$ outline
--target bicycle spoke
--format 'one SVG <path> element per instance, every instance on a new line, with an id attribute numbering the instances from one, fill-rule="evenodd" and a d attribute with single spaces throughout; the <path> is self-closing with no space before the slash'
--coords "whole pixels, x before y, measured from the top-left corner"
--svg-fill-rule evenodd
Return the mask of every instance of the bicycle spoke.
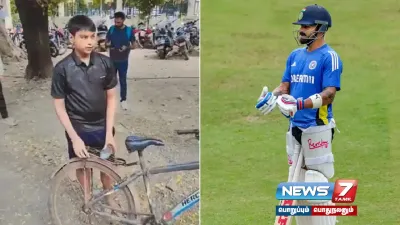
<path id="1" fill-rule="evenodd" d="M 101 224 L 99 218 L 93 218 L 93 216 L 89 215 L 85 215 L 85 214 L 82 210 L 82 205 L 83 207 L 85 201 L 84 194 L 84 188 L 80 183 L 78 179 L 74 181 L 71 178 L 71 174 L 69 174 L 63 169 L 62 171 L 64 175 L 67 179 L 66 180 L 69 184 L 67 188 L 68 195 L 70 196 L 71 203 L 74 205 L 78 205 L 78 207 L 74 206 L 71 210 L 76 210 L 74 214 L 78 213 L 78 216 L 81 223 L 86 224 L 94 225 Z M 84 176 L 85 181 L 87 179 L 86 176 Z M 84 175 L 87 172 L 85 171 L 84 171 Z M 78 183 L 79 187 L 76 187 Z M 68 187 L 72 186 L 72 188 L 68 188 Z M 74 193 L 70 193 L 71 190 Z M 76 203 L 74 203 L 75 201 L 76 199 Z M 92 221 L 95 220 L 95 222 Z"/>
<path id="2" fill-rule="evenodd" d="M 125 222 L 123 223 L 130 224 L 135 224 L 133 225 L 137 224 L 137 225 L 141 224 L 139 220 L 131 220 L 117 216 L 113 215 L 109 213 L 98 212 L 94 212 L 94 213 L 104 217 L 107 217 L 113 220 L 114 221 Z"/>
<path id="3" fill-rule="evenodd" d="M 79 190 L 79 188 L 77 188 L 72 184 L 77 183 L 75 182 L 72 180 L 71 181 L 70 175 L 66 173 L 64 169 L 62 169 L 62 170 L 64 174 L 68 179 L 70 181 L 69 183 L 73 188 L 71 189 L 75 189 L 74 190 L 78 195 L 79 197 L 80 195 L 81 200 L 85 201 L 84 200 L 84 196 L 83 198 L 82 195 L 78 192 L 80 192 L 84 189 Z M 80 182 L 78 181 L 77 181 L 78 184 Z M 80 186 L 82 189 L 81 185 Z"/>
<path id="4" fill-rule="evenodd" d="M 115 208 L 104 204 L 98 204 L 98 205 L 107 209 L 110 209 L 112 211 L 121 213 L 125 215 L 130 214 L 130 212 L 123 210 L 119 208 Z"/>

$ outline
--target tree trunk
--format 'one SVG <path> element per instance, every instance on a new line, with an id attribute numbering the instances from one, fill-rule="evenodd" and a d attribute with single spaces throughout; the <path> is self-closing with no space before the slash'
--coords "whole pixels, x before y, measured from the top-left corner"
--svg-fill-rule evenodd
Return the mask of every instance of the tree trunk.
<path id="1" fill-rule="evenodd" d="M 9 60 L 14 61 L 20 61 L 20 59 L 25 57 L 25 54 L 19 47 L 15 46 L 8 34 L 7 29 L 6 31 L 5 25 L 2 19 L 0 19 L 0 55 L 4 61 L 5 63 Z"/>
<path id="2" fill-rule="evenodd" d="M 26 70 L 25 78 L 28 80 L 35 78 L 36 79 L 44 79 L 52 76 L 53 64 L 50 56 L 48 22 L 48 10 L 47 5 L 45 6 L 40 5 L 37 0 L 15 0 L 16 7 L 17 7 L 24 32 L 24 38 L 26 43 L 26 47 L 28 55 L 28 64 Z"/>

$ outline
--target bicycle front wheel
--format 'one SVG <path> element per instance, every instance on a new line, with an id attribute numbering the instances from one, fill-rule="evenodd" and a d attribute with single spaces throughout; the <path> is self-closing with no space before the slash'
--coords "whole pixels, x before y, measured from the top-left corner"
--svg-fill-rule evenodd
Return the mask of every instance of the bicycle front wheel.
<path id="1" fill-rule="evenodd" d="M 135 204 L 133 196 L 130 190 L 127 186 L 95 203 L 90 209 L 84 209 L 83 206 L 92 196 L 98 194 L 105 189 L 111 189 L 112 186 L 121 182 L 121 177 L 115 171 L 99 162 L 95 160 L 82 160 L 70 162 L 57 172 L 53 178 L 51 185 L 49 201 L 48 204 L 52 221 L 54 225 L 86 225 L 90 224 L 97 225 L 108 225 L 113 221 L 107 216 L 100 216 L 95 212 L 107 213 L 105 214 L 132 220 L 136 219 L 135 210 Z M 100 182 L 96 184 L 97 177 Z M 114 211 L 110 208 L 119 209 Z"/>

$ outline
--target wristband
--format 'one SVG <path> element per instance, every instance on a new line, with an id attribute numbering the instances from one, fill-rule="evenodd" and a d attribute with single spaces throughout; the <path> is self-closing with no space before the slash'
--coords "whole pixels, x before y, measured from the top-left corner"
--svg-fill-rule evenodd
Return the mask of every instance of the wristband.
<path id="1" fill-rule="evenodd" d="M 309 100 L 310 98 L 313 104 L 313 109 L 316 109 L 321 107 L 323 103 L 323 102 L 322 98 L 320 94 L 315 94 L 311 96 L 310 95 Z"/>
<path id="2" fill-rule="evenodd" d="M 303 98 L 299 98 L 298 100 L 297 98 L 297 110 L 301 110 L 304 109 L 304 102 Z"/>

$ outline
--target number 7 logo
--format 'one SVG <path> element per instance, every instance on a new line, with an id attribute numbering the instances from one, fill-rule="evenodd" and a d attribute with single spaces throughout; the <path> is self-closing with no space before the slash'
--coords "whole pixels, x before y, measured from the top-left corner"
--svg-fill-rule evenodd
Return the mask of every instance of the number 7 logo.
<path id="1" fill-rule="evenodd" d="M 353 203 L 355 199 L 358 185 L 358 181 L 356 180 L 336 180 L 332 197 L 332 202 L 335 203 Z"/>

